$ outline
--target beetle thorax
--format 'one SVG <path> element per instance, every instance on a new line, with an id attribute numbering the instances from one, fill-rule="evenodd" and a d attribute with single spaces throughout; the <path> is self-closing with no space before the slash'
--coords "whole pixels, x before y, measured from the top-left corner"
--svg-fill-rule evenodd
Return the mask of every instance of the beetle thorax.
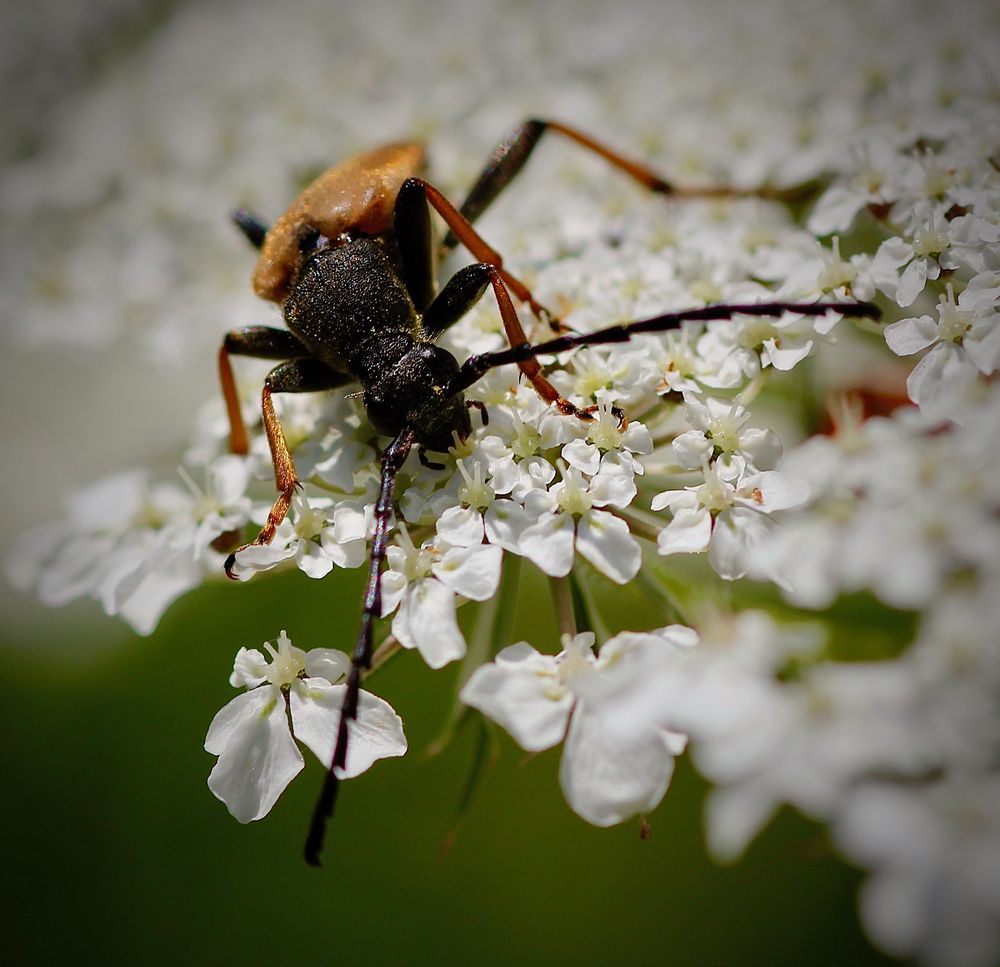
<path id="1" fill-rule="evenodd" d="M 311 248 L 304 251 L 283 310 L 287 326 L 307 347 L 312 355 L 339 371 L 348 372 L 364 383 L 370 381 L 370 372 L 379 368 L 378 354 L 372 359 L 372 347 L 384 346 L 390 357 L 399 335 L 413 336 L 417 331 L 418 316 L 399 273 L 394 247 L 381 238 L 365 236 L 332 240 L 319 236 L 313 240 Z M 405 350 L 405 345 L 397 350 L 397 359 Z"/>

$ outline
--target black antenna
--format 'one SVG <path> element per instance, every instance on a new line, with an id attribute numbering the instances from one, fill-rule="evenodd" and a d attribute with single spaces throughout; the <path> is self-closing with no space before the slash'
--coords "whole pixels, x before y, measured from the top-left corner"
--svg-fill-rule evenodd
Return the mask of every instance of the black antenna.
<path id="1" fill-rule="evenodd" d="M 686 321 L 705 321 L 729 319 L 736 315 L 775 317 L 790 313 L 818 316 L 832 310 L 846 316 L 880 319 L 881 310 L 872 303 L 830 301 L 809 303 L 769 302 L 746 304 L 719 304 L 678 311 L 631 322 L 613 325 L 590 333 L 564 335 L 534 345 L 526 343 L 507 349 L 475 355 L 468 358 L 448 385 L 448 394 L 457 394 L 471 386 L 489 370 L 506 364 L 519 363 L 539 355 L 554 354 L 578 347 L 628 342 L 635 335 L 661 332 L 679 328 Z"/>
<path id="2" fill-rule="evenodd" d="M 381 568 L 386 555 L 389 529 L 393 513 L 393 499 L 396 477 L 407 457 L 414 441 L 414 431 L 405 427 L 385 450 L 382 457 L 380 488 L 374 512 L 374 532 L 368 579 L 363 601 L 362 617 L 347 681 L 347 690 L 341 710 L 335 748 L 330 766 L 314 810 L 304 850 L 305 859 L 311 866 L 320 866 L 326 826 L 334 811 L 340 780 L 336 770 L 345 768 L 348 749 L 350 722 L 357 718 L 362 669 L 370 669 L 373 650 L 373 624 L 381 613 Z"/>

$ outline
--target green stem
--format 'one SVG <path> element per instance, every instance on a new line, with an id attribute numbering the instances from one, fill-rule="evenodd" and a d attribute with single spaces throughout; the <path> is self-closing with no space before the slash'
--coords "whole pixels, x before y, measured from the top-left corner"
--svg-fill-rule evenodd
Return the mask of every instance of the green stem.
<path id="1" fill-rule="evenodd" d="M 570 579 L 566 577 L 558 578 L 549 577 L 549 582 L 553 598 L 560 637 L 564 635 L 575 636 L 577 632 L 577 627 L 575 603 Z"/>
<path id="2" fill-rule="evenodd" d="M 402 649 L 402 645 L 394 635 L 389 634 L 382 642 L 373 655 L 370 669 L 366 672 L 366 676 L 376 671 L 380 668 Z"/>
<path id="3" fill-rule="evenodd" d="M 610 631 L 600 614 L 600 609 L 596 607 L 590 589 L 574 568 L 569 577 L 570 585 L 572 593 L 577 626 L 580 631 L 588 631 L 594 633 L 598 644 L 602 643 L 611 637 Z"/>

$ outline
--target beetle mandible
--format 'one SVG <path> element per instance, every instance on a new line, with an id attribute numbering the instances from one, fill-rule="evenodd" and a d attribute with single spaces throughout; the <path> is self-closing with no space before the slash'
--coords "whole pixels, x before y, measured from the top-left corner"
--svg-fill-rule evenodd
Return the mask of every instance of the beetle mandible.
<path id="1" fill-rule="evenodd" d="M 332 814 L 348 749 L 351 721 L 357 718 L 361 673 L 371 665 L 374 621 L 381 615 L 381 576 L 392 518 L 395 478 L 415 443 L 425 466 L 427 449 L 444 452 L 471 432 L 470 406 L 487 415 L 483 404 L 464 398 L 464 392 L 491 368 L 515 363 L 541 397 L 568 416 L 590 421 L 592 408 L 581 408 L 559 395 L 535 357 L 585 346 L 625 342 L 634 335 L 678 329 L 684 321 L 730 319 L 737 314 L 776 317 L 788 312 L 819 316 L 831 310 L 850 316 L 878 318 L 878 308 L 865 302 L 763 303 L 710 305 L 615 325 L 589 333 L 571 333 L 540 303 L 474 229 L 473 223 L 520 171 L 545 132 L 553 131 L 598 155 L 648 189 L 674 198 L 755 196 L 780 197 L 774 189 L 739 190 L 721 186 L 681 188 L 575 128 L 553 121 L 532 119 L 522 123 L 497 145 L 462 205 L 456 209 L 440 191 L 422 177 L 426 150 L 418 143 L 391 143 L 338 164 L 314 180 L 270 228 L 244 209 L 233 214 L 239 229 L 261 251 L 252 280 L 257 295 L 280 304 L 287 329 L 255 326 L 229 331 L 219 352 L 219 372 L 230 425 L 230 450 L 248 453 L 248 440 L 236 393 L 230 355 L 282 360 L 265 378 L 261 406 L 279 494 L 254 545 L 268 543 L 288 511 L 299 478 L 272 401 L 272 394 L 323 391 L 358 383 L 371 426 L 392 440 L 383 450 L 368 577 L 334 754 L 315 810 L 305 848 L 306 861 L 318 866 L 327 821 Z M 510 348 L 473 356 L 461 363 L 434 341 L 468 312 L 491 286 Z M 461 242 L 477 261 L 459 271 L 437 292 L 435 262 Z M 530 344 L 513 305 L 512 294 L 559 336 Z M 443 219 L 449 231 L 437 251 L 433 242 L 431 208 Z M 231 578 L 235 560 L 245 545 L 228 556 L 224 569 Z"/>

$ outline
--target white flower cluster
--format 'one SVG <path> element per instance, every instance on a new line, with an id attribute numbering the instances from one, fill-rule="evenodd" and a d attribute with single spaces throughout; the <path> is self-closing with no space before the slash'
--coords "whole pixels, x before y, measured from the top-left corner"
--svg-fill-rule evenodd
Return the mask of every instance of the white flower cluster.
<path id="1" fill-rule="evenodd" d="M 206 469 L 204 490 L 185 471 L 186 487 L 166 482 L 152 484 L 147 473 L 132 472 L 113 475 L 68 498 L 67 517 L 21 536 L 8 560 L 8 575 L 15 586 L 23 590 L 33 589 L 45 604 L 57 606 L 86 595 L 99 601 L 108 615 L 119 615 L 141 634 L 151 634 L 169 603 L 217 573 L 225 557 L 216 547 L 244 529 L 252 504 L 245 492 L 249 480 L 248 465 L 239 457 L 223 455 Z"/>
<path id="2" fill-rule="evenodd" d="M 260 144 L 297 144 L 303 171 L 400 134 L 439 134 L 432 151 L 449 196 L 475 176 L 487 149 L 513 121 L 547 112 L 585 128 L 684 181 L 815 192 L 802 225 L 792 207 L 762 197 L 662 201 L 576 153 L 573 145 L 545 146 L 482 223 L 482 232 L 539 299 L 577 332 L 705 303 L 880 298 L 889 318 L 876 335 L 833 314 L 723 319 L 540 360 L 558 391 L 595 415 L 588 424 L 547 407 L 511 366 L 488 373 L 467 394 L 485 405 L 471 433 L 429 467 L 412 454 L 400 473 L 381 604 L 392 638 L 436 668 L 464 660 L 462 701 L 497 721 L 528 751 L 564 744 L 559 778 L 571 808 L 602 827 L 653 810 L 686 746 L 714 789 L 707 808 L 710 845 L 719 858 L 735 859 L 783 803 L 828 823 L 844 855 L 870 871 L 860 906 L 869 934 L 888 951 L 938 964 L 988 966 L 1000 948 L 1000 457 L 1000 394 L 994 380 L 1000 360 L 1000 92 L 986 71 L 949 56 L 958 44 L 988 52 L 1000 25 L 984 4 L 964 6 L 959 30 L 929 6 L 855 4 L 851 18 L 825 4 L 783 5 L 749 16 L 651 4 L 637 23 L 567 3 L 531 7 L 532 27 L 510 64 L 462 55 L 441 27 L 421 39 L 369 27 L 390 8 L 347 9 L 332 35 L 325 4 L 301 0 L 292 37 L 267 5 L 248 5 L 246 21 L 185 7 L 144 72 L 102 88 L 61 136 L 72 147 L 108 114 L 133 119 L 148 137 L 114 139 L 134 178 L 111 193 L 102 155 L 66 149 L 13 173 L 4 203 L 27 259 L 59 237 L 67 268 L 56 287 L 33 260 L 2 297 L 25 303 L 17 332 L 35 342 L 63 330 L 69 304 L 76 342 L 101 344 L 127 329 L 165 358 L 212 351 L 203 318 L 225 318 L 224 328 L 264 319 L 266 310 L 235 294 L 251 265 L 222 240 L 216 211 L 241 200 L 275 213 L 293 196 L 296 173 Z M 255 535 L 271 507 L 273 471 L 258 407 L 261 368 L 237 359 L 240 399 L 254 438 L 247 458 L 226 453 L 228 427 L 221 401 L 206 403 L 190 438 L 180 485 L 138 473 L 114 476 L 71 498 L 66 517 L 24 537 L 10 558 L 11 577 L 52 605 L 88 595 L 147 635 L 173 599 L 221 573 L 225 555 Z M 242 580 L 285 567 L 319 579 L 368 560 L 382 445 L 351 392 L 274 398 L 303 487 L 270 544 L 240 551 L 233 571 Z M 238 654 L 231 684 L 248 689 L 213 721 L 205 747 L 219 757 L 209 785 L 241 822 L 262 818 L 303 764 L 298 742 L 329 764 L 348 659 L 324 648 L 302 653 L 283 632 L 277 646 Z M 493 659 L 465 642 L 456 609 L 496 599 L 522 560 L 552 583 L 563 649 L 491 639 Z M 592 601 L 573 607 L 582 578 L 618 586 L 644 580 L 672 604 L 634 619 L 655 630 L 603 635 Z M 399 716 L 381 700 L 364 692 L 344 777 L 406 750 Z M 440 341 L 459 359 L 505 345 L 495 306 L 487 297 Z M 820 437 L 818 412 L 836 388 L 905 405 L 904 381 L 913 405 L 873 419 L 860 403 L 837 407 L 833 434 Z M 301 72 L 268 72 L 255 37 L 292 44 Z M 218 92 L 209 99 L 175 64 L 208 50 Z M 486 5 L 476 28 L 485 39 L 524 10 L 515 1 Z M 342 67 L 352 31 L 370 38 L 371 58 L 352 72 Z M 812 620 L 789 626 L 777 621 L 773 586 Z M 152 97 L 178 112 L 161 130 L 143 127 Z M 132 282 L 113 302 L 99 256 Z M 838 609 L 861 598 L 869 618 L 845 628 Z M 446 135 L 460 120 L 482 139 L 480 152 Z M 379 110 L 353 110 L 384 84 L 395 93 Z M 759 608 L 732 614 L 731 581 Z M 726 52 L 713 65 L 690 52 L 721 42 Z M 712 570 L 672 582 L 701 553 Z M 602 88 L 594 94 L 591 61 L 600 38 Z M 242 55 L 231 63 L 215 58 L 221 36 Z M 341 644 L 357 632 L 352 621 L 332 631 Z M 823 56 L 806 37 L 823 36 L 834 56 Z M 549 335 L 522 312 L 531 339 Z M 123 226 L 149 227 L 123 243 Z M 564 92 L 538 104 L 539 89 Z"/>

